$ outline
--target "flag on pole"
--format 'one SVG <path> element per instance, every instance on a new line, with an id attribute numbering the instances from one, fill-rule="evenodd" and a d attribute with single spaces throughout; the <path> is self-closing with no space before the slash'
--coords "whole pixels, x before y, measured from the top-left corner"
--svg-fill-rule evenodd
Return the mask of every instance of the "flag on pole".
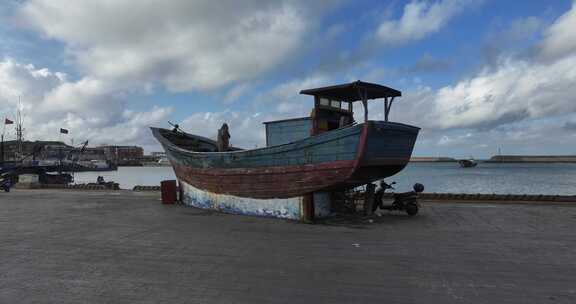
<path id="1" fill-rule="evenodd" d="M 64 134 L 68 134 L 70 132 L 66 129 L 61 128 L 60 131 L 60 133 Z"/>
<path id="2" fill-rule="evenodd" d="M 7 118 L 5 118 L 5 125 L 12 124 L 13 124 L 13 121 Z"/>

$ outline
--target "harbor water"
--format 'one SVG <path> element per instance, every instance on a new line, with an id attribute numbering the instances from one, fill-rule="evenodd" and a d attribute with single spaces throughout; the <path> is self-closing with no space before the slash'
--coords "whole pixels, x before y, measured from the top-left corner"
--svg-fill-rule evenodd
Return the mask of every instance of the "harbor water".
<path id="1" fill-rule="evenodd" d="M 477 167 L 471 168 L 462 168 L 456 163 L 426 163 L 411 163 L 400 173 L 385 180 L 389 182 L 396 181 L 396 191 L 408 191 L 416 181 L 426 186 L 425 192 L 452 193 L 517 194 L 572 195 L 576 195 L 576 164 L 558 163 L 541 163 L 537 164 L 519 163 L 479 163 Z M 122 189 L 131 189 L 136 185 L 159 185 L 161 180 L 176 179 L 171 167 L 120 167 L 118 171 L 104 172 L 84 172 L 75 174 L 75 183 L 82 183 L 96 182 L 97 176 L 103 176 L 106 181 L 114 181 L 119 183 Z"/>
<path id="2" fill-rule="evenodd" d="M 462 168 L 456 163 L 411 163 L 400 173 L 387 179 L 387 182 L 397 181 L 397 191 L 408 191 L 414 182 L 419 182 L 425 185 L 425 192 L 483 194 L 533 194 L 556 195 L 576 195 L 576 164 L 562 163 L 484 163 L 480 162 L 477 167 L 469 168 Z"/>

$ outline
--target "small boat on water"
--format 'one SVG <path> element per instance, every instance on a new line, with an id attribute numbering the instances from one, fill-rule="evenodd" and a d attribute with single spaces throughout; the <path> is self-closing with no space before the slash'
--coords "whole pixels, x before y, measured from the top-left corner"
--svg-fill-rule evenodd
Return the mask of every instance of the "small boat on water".
<path id="1" fill-rule="evenodd" d="M 209 208 L 214 206 L 218 201 L 226 203 L 222 208 L 237 213 L 243 213 L 235 202 L 241 201 L 242 208 L 260 202 L 265 205 L 278 199 L 300 198 L 313 193 L 345 190 L 370 183 L 393 175 L 401 171 L 408 163 L 419 131 L 418 127 L 388 121 L 391 106 L 395 97 L 401 96 L 401 92 L 385 86 L 359 81 L 327 87 L 304 90 L 299 93 L 314 96 L 314 107 L 310 116 L 284 120 L 265 122 L 267 147 L 245 150 L 230 147 L 221 152 L 219 142 L 203 137 L 169 129 L 151 128 L 153 135 L 162 145 L 180 183 L 184 201 L 190 201 L 192 205 Z M 384 121 L 368 120 L 368 100 L 384 99 Z M 364 109 L 364 123 L 355 123 L 353 116 L 353 106 L 354 102 L 361 102 Z"/>
<path id="2" fill-rule="evenodd" d="M 458 164 L 459 163 L 461 167 L 465 168 L 476 167 L 477 165 L 477 161 L 473 160 L 475 159 L 469 158 L 471 159 L 464 159 L 458 160 Z"/>

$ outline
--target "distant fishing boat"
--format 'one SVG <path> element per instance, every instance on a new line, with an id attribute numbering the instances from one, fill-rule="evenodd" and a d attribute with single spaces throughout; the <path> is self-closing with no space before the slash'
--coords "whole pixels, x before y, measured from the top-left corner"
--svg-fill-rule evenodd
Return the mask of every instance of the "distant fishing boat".
<path id="1" fill-rule="evenodd" d="M 458 160 L 458 164 L 459 163 L 461 167 L 465 168 L 476 167 L 477 165 L 477 161 L 473 160 L 475 159 L 469 158 L 471 159 L 464 159 Z"/>
<path id="2" fill-rule="evenodd" d="M 419 131 L 418 127 L 387 121 L 394 98 L 401 96 L 401 92 L 381 85 L 357 81 L 352 83 L 306 90 L 299 93 L 314 96 L 314 107 L 310 116 L 299 118 L 266 122 L 266 148 L 243 150 L 236 148 L 219 151 L 218 142 L 203 137 L 169 129 L 151 128 L 154 137 L 161 143 L 181 185 L 184 199 L 193 201 L 192 205 L 207 206 L 202 200 L 209 200 L 213 206 L 217 196 L 227 196 L 223 200 L 231 204 L 231 197 L 257 199 L 282 199 L 298 197 L 320 191 L 344 190 L 367 184 L 393 175 L 401 171 L 408 164 Z M 368 120 L 368 100 L 384 98 L 384 121 Z M 364 108 L 364 123 L 355 123 L 353 117 L 353 103 L 361 101 Z"/>

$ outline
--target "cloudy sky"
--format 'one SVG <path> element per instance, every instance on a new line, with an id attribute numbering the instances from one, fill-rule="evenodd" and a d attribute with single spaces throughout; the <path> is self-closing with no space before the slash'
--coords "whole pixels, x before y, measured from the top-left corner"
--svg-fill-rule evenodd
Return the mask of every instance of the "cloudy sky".
<path id="1" fill-rule="evenodd" d="M 403 96 L 394 106 L 390 119 L 423 127 L 414 154 L 485 157 L 496 154 L 499 147 L 505 154 L 576 154 L 576 4 L 569 0 L 543 1 L 449 0 L 425 1 L 350 1 L 171 0 L 5 0 L 0 3 L 0 115 L 13 119 L 20 99 L 25 121 L 27 139 L 57 139 L 60 127 L 71 130 L 66 140 L 89 140 L 93 144 L 137 144 L 151 151 L 160 149 L 151 136 L 147 126 L 167 126 L 168 120 L 180 123 L 186 131 L 212 137 L 221 123 L 228 122 L 231 127 L 233 144 L 247 148 L 264 145 L 263 121 L 308 115 L 311 99 L 297 94 L 302 89 L 357 80 L 381 83 L 402 90 Z M 374 101 L 371 119 L 382 117 L 382 105 Z M 6 137 L 14 139 L 14 131 L 9 127 Z"/>

